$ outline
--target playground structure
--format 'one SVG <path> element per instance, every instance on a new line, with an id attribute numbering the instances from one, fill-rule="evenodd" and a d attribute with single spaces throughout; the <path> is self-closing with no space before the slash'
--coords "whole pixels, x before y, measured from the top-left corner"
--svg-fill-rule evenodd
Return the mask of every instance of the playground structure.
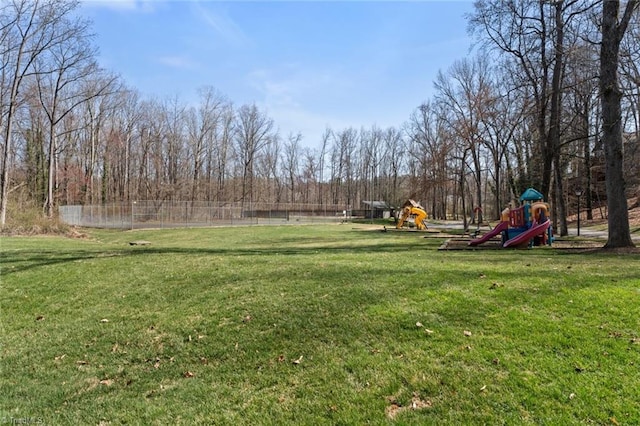
<path id="1" fill-rule="evenodd" d="M 493 230 L 479 238 L 470 241 L 469 246 L 476 246 L 488 241 L 495 236 L 502 233 L 502 247 L 517 247 L 526 245 L 530 247 L 544 245 L 544 244 L 551 245 L 553 238 L 548 204 L 544 202 L 542 194 L 533 188 L 528 188 L 520 197 L 521 206 L 516 208 L 505 208 L 501 214 L 501 221 Z"/>
<path id="2" fill-rule="evenodd" d="M 398 218 L 396 225 L 396 229 L 401 229 L 409 220 L 412 216 L 416 227 L 419 230 L 423 230 L 427 229 L 425 221 L 427 217 L 427 214 L 423 207 L 418 203 L 411 199 L 408 199 L 402 207 L 402 210 Z"/>

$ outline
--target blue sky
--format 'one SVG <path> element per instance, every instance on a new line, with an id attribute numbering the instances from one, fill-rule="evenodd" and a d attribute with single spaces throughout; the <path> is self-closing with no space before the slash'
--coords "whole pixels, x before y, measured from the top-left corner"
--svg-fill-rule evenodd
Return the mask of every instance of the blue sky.
<path id="1" fill-rule="evenodd" d="M 84 0 L 81 12 L 93 21 L 102 66 L 122 75 L 128 85 L 136 88 L 145 96 L 162 99 L 175 96 L 187 103 L 197 104 L 199 86 L 213 86 L 237 105 L 255 103 L 272 118 L 284 138 L 290 133 L 302 132 L 304 145 L 316 148 L 326 127 L 336 130 L 347 128 L 402 126 L 416 106 L 433 95 L 433 82 L 439 69 L 446 70 L 455 60 L 468 56 L 471 44 L 463 14 L 473 11 L 472 0 L 429 1 L 196 1 Z"/>

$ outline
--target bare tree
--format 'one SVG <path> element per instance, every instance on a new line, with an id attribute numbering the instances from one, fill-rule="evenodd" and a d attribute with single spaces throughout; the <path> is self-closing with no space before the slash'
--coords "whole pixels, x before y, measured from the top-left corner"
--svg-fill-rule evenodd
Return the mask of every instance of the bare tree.
<path id="1" fill-rule="evenodd" d="M 200 184 L 206 160 L 207 147 L 211 147 L 215 139 L 215 133 L 221 121 L 221 116 L 226 100 L 221 94 L 211 87 L 199 89 L 200 99 L 200 104 L 197 109 L 191 108 L 186 114 L 188 138 L 189 150 L 192 163 L 192 168 L 191 202 L 196 201 L 200 189 Z"/>
<path id="2" fill-rule="evenodd" d="M 117 78 L 111 74 L 97 72 L 83 79 L 76 89 L 78 96 L 87 98 L 77 105 L 72 107 L 75 113 L 66 115 L 71 121 L 77 116 L 82 116 L 83 123 L 78 123 L 79 130 L 83 137 L 77 142 L 82 146 L 77 150 L 86 152 L 84 180 L 86 184 L 84 201 L 90 204 L 94 203 L 96 199 L 101 199 L 105 203 L 109 193 L 115 194 L 114 186 L 120 175 L 116 169 L 119 162 L 118 158 L 121 152 L 125 152 L 123 129 L 115 128 L 112 120 L 114 113 L 122 108 L 122 98 L 118 96 L 122 89 Z M 101 176 L 101 184 L 98 198 L 95 189 L 96 175 Z M 72 128 L 60 130 L 65 133 L 76 131 Z M 106 128 L 109 123 L 109 129 Z"/>
<path id="3" fill-rule="evenodd" d="M 504 75 L 496 75 L 497 81 L 493 84 L 494 93 L 491 100 L 487 105 L 487 113 L 482 116 L 483 123 L 487 130 L 484 144 L 488 151 L 491 162 L 490 173 L 493 180 L 494 206 L 494 219 L 498 219 L 506 201 L 510 198 L 505 184 L 504 169 L 508 163 L 507 155 L 523 124 L 526 102 L 518 91 L 510 89 L 504 82 Z"/>
<path id="4" fill-rule="evenodd" d="M 255 104 L 250 105 L 244 105 L 237 111 L 237 127 L 235 140 L 239 163 L 241 167 L 242 181 L 241 200 L 243 204 L 248 201 L 252 202 L 254 193 L 254 169 L 256 158 L 264 147 L 270 142 L 273 131 L 273 120 L 264 113 L 259 110 Z"/>
<path id="5" fill-rule="evenodd" d="M 623 92 L 622 104 L 623 116 L 623 133 L 626 140 L 624 161 L 626 166 L 624 170 L 628 188 L 636 188 L 638 195 L 636 206 L 640 206 L 640 17 L 636 13 L 636 20 L 631 20 L 621 46 L 620 57 L 620 85 Z"/>
<path id="6" fill-rule="evenodd" d="M 317 200 L 317 193 L 321 184 L 317 180 L 318 169 L 317 158 L 315 151 L 307 147 L 302 149 L 302 154 L 303 162 L 301 166 L 301 175 L 300 173 L 301 186 L 300 190 L 301 196 L 301 202 L 306 203 L 312 203 L 312 200 Z"/>
<path id="7" fill-rule="evenodd" d="M 318 154 L 318 173 L 317 180 L 320 186 L 318 190 L 318 201 L 321 205 L 326 202 L 324 194 L 324 186 L 325 188 L 324 175 L 326 167 L 325 162 L 329 147 L 329 143 L 333 136 L 331 129 L 327 128 L 323 133 L 321 140 L 321 146 L 320 150 Z"/>
<path id="8" fill-rule="evenodd" d="M 361 197 L 370 200 L 371 202 L 380 200 L 380 167 L 383 151 L 382 152 L 383 133 L 381 129 L 373 125 L 370 130 L 360 129 L 359 146 L 359 160 L 359 177 L 357 180 L 361 189 L 360 191 Z M 373 206 L 371 203 L 370 214 L 373 215 Z"/>
<path id="9" fill-rule="evenodd" d="M 500 0 L 478 0 L 475 4 L 475 11 L 470 18 L 470 25 L 476 32 L 484 45 L 512 58 L 515 66 L 514 72 L 520 76 L 521 84 L 529 86 L 529 95 L 535 102 L 536 130 L 534 134 L 537 140 L 536 148 L 539 161 L 533 164 L 541 166 L 534 169 L 536 184 L 545 196 L 549 194 L 553 153 L 547 144 L 550 78 L 553 57 L 549 52 L 550 35 L 548 18 L 545 11 L 545 1 L 531 0 L 505 2 Z"/>
<path id="10" fill-rule="evenodd" d="M 466 143 L 465 151 L 471 153 L 472 165 L 472 171 L 475 181 L 475 199 L 479 222 L 483 221 L 482 212 L 483 203 L 482 180 L 482 174 L 484 166 L 482 151 L 486 137 L 485 116 L 488 112 L 488 107 L 492 100 L 492 90 L 490 78 L 491 70 L 485 57 L 478 56 L 472 60 L 463 59 L 455 62 L 446 74 L 439 72 L 435 83 L 437 100 L 448 108 L 448 123 L 457 136 Z"/>
<path id="11" fill-rule="evenodd" d="M 140 105 L 139 94 L 134 90 L 124 88 L 118 93 L 119 99 L 117 102 L 118 108 L 113 119 L 113 126 L 119 130 L 122 140 L 119 152 L 120 160 L 115 167 L 115 173 L 118 178 L 119 186 L 115 192 L 121 200 L 131 200 L 134 192 L 132 186 L 134 170 L 134 153 L 133 155 L 136 130 L 139 128 L 142 116 L 140 109 Z"/>
<path id="12" fill-rule="evenodd" d="M 215 136 L 212 145 L 208 146 L 207 151 L 207 174 L 210 188 L 215 188 L 215 194 L 209 193 L 207 197 L 208 201 L 214 199 L 217 201 L 226 200 L 227 196 L 227 177 L 230 157 L 233 145 L 233 136 L 235 132 L 235 113 L 232 104 L 227 101 L 222 107 L 220 120 L 220 124 L 216 129 Z"/>
<path id="13" fill-rule="evenodd" d="M 563 175 L 560 169 L 560 149 L 561 96 L 563 88 L 563 76 L 565 61 L 565 29 L 577 17 L 590 11 L 598 3 L 590 0 L 557 0 L 553 1 L 533 0 L 512 1 L 492 0 L 476 0 L 475 11 L 470 17 L 470 27 L 475 30 L 483 44 L 511 58 L 516 68 L 512 72 L 520 77 L 520 84 L 528 86 L 528 94 L 534 102 L 535 131 L 532 135 L 537 141 L 534 154 L 538 159 L 535 165 L 540 164 L 533 171 L 534 183 L 547 198 L 550 192 L 553 172 L 557 175 L 556 183 L 561 189 Z M 563 203 L 562 197 L 557 197 L 557 201 Z"/>
<path id="14" fill-rule="evenodd" d="M 258 178 L 254 184 L 256 188 L 254 201 L 259 202 L 272 202 L 279 203 L 285 200 L 285 183 L 287 179 L 282 165 L 282 142 L 278 133 L 272 135 L 255 160 L 255 176 Z"/>
<path id="15" fill-rule="evenodd" d="M 296 202 L 296 182 L 299 176 L 299 171 L 302 147 L 301 148 L 302 134 L 299 133 L 295 135 L 290 134 L 284 145 L 283 160 L 282 166 L 286 177 L 289 196 L 289 202 Z"/>
<path id="16" fill-rule="evenodd" d="M 13 132 L 14 114 L 22 101 L 19 92 L 25 80 L 38 73 L 33 67 L 36 60 L 56 46 L 67 42 L 69 38 L 69 22 L 67 18 L 78 7 L 78 0 L 53 0 L 49 1 L 31 0 L 11 0 L 0 5 L 0 36 L 2 40 L 2 81 L 1 90 L 2 108 L 0 121 L 3 132 L 2 157 L 2 170 L 0 186 L 0 227 L 5 225 L 10 181 L 10 173 L 9 154 L 11 150 Z"/>
<path id="17" fill-rule="evenodd" d="M 389 127 L 383 134 L 383 150 L 381 158 L 381 176 L 382 180 L 381 195 L 382 199 L 390 206 L 401 206 L 402 199 L 407 197 L 401 194 L 401 189 L 402 177 L 405 171 L 406 158 L 403 151 L 404 146 L 404 142 L 401 131 L 394 127 Z"/>
<path id="18" fill-rule="evenodd" d="M 425 102 L 412 113 L 407 129 L 409 146 L 408 155 L 419 165 L 416 169 L 414 178 L 415 182 L 412 186 L 408 195 L 422 199 L 425 203 L 429 202 L 429 210 L 434 217 L 446 217 L 445 197 L 448 178 L 447 174 L 450 145 L 442 129 L 446 124 L 437 102 Z"/>
<path id="19" fill-rule="evenodd" d="M 622 94 L 618 80 L 618 69 L 620 45 L 632 16 L 640 3 L 640 0 L 628 0 L 623 16 L 619 18 L 620 0 L 604 0 L 602 15 L 602 35 L 600 55 L 600 89 L 602 110 L 603 132 L 603 141 L 605 149 L 606 169 L 606 183 L 608 211 L 608 238 L 605 248 L 635 247 L 631 239 L 623 170 L 622 120 L 621 103 Z"/>
<path id="20" fill-rule="evenodd" d="M 357 145 L 358 133 L 354 128 L 349 128 L 333 134 L 333 143 L 331 153 L 331 180 L 333 204 L 343 204 L 347 209 L 352 207 L 356 203 L 355 178 L 358 163 L 357 152 Z"/>
<path id="21" fill-rule="evenodd" d="M 89 32 L 90 22 L 80 17 L 61 17 L 59 25 L 53 30 L 60 41 L 49 48 L 43 55 L 39 55 L 33 62 L 40 103 L 48 119 L 48 183 L 47 199 L 44 206 L 47 216 L 52 217 L 55 200 L 55 191 L 57 184 L 57 157 L 59 153 L 58 140 L 58 125 L 79 105 L 104 94 L 108 92 L 116 80 L 114 76 L 108 77 L 101 81 L 97 86 L 84 84 L 92 76 L 98 75 L 100 71 L 95 61 L 96 51 Z"/>

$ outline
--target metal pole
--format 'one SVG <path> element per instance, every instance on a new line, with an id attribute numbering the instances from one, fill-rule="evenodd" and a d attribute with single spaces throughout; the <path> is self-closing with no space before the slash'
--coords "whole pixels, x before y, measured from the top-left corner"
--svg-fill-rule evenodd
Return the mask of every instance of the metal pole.
<path id="1" fill-rule="evenodd" d="M 580 195 L 578 195 L 577 210 L 577 236 L 580 236 Z"/>

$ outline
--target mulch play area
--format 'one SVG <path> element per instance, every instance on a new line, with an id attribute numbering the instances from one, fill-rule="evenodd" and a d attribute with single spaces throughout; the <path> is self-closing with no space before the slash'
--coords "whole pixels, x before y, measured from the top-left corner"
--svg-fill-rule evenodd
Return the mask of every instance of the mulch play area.
<path id="1" fill-rule="evenodd" d="M 503 250 L 501 239 L 497 238 L 488 241 L 480 245 L 474 246 L 469 246 L 468 244 L 472 237 L 458 237 L 447 238 L 439 248 L 439 250 Z M 603 246 L 605 242 L 601 240 L 592 239 L 578 240 L 566 240 L 559 238 L 553 241 L 551 248 L 556 249 L 588 249 L 599 248 Z M 528 249 L 528 247 L 524 245 L 523 249 Z"/>

